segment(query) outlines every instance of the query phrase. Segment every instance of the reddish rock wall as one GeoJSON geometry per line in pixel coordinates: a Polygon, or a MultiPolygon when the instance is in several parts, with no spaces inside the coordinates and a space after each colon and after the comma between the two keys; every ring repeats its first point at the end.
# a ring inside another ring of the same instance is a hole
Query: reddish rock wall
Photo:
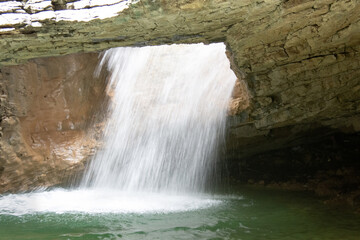
{"type": "Polygon", "coordinates": [[[86,159],[93,154],[97,144],[96,137],[99,131],[103,105],[106,104],[105,87],[105,76],[94,78],[93,73],[98,61],[98,54],[87,54],[85,55],[71,55],[59,58],[46,58],[34,60],[19,66],[5,67],[1,69],[2,81],[2,96],[6,101],[2,108],[0,159],[1,166],[0,177],[0,192],[7,191],[26,190],[36,186],[47,186],[59,183],[66,180],[68,174],[74,174],[77,170],[81,170],[86,159]]]}

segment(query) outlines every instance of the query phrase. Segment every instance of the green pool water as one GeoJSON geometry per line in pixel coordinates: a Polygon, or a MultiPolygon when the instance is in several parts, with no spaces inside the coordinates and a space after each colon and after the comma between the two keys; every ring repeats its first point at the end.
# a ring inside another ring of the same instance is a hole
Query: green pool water
{"type": "Polygon", "coordinates": [[[241,188],[231,194],[216,195],[212,197],[219,201],[210,207],[181,211],[169,212],[123,213],[53,213],[49,212],[29,213],[21,215],[14,215],[2,213],[0,217],[0,239],[14,240],[19,239],[163,239],[240,239],[249,240],[274,239],[279,240],[312,239],[317,240],[332,239],[336,240],[343,239],[360,240],[360,216],[352,214],[349,210],[329,207],[322,204],[320,200],[306,193],[278,191],[249,188],[241,188]]]}

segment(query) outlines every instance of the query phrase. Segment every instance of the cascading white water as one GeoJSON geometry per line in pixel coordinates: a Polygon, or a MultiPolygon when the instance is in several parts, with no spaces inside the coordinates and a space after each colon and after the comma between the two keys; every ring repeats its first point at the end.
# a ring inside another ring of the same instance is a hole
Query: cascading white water
{"type": "Polygon", "coordinates": [[[223,137],[228,101],[236,78],[230,69],[229,62],[225,55],[224,44],[198,45],[178,45],[155,47],[113,49],[106,52],[99,67],[106,66],[111,74],[108,91],[112,98],[109,109],[110,117],[104,136],[104,149],[98,152],[92,161],[80,187],[71,189],[56,189],[29,193],[0,196],[0,214],[22,215],[43,212],[52,212],[61,213],[65,212],[104,213],[145,213],[186,211],[211,207],[222,201],[206,194],[194,194],[202,191],[213,166],[217,148],[223,137]]]}
{"type": "Polygon", "coordinates": [[[218,145],[223,137],[227,107],[232,89],[236,79],[234,74],[230,69],[229,61],[226,56],[224,44],[213,44],[209,45],[198,44],[194,45],[175,45],[154,47],[132,48],[119,48],[106,51],[101,61],[100,68],[106,66],[111,75],[108,90],[112,98],[110,106],[110,119],[104,133],[104,149],[98,152],[92,161],[82,182],[82,186],[97,188],[110,188],[125,191],[156,191],[175,192],[202,191],[213,166],[217,153],[218,145]]]}

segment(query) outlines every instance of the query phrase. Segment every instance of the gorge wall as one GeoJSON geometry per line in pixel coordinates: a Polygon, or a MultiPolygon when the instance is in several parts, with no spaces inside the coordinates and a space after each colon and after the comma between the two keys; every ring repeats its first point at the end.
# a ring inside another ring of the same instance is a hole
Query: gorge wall
{"type": "Polygon", "coordinates": [[[66,153],[55,153],[64,146],[88,143],[87,153],[72,156],[80,161],[90,155],[90,151],[97,143],[90,144],[93,135],[85,133],[94,126],[88,123],[106,96],[102,95],[105,79],[93,80],[92,71],[82,69],[95,68],[98,54],[64,56],[61,61],[54,58],[27,61],[34,58],[65,55],[70,53],[93,52],[120,46],[140,46],[178,43],[225,42],[229,59],[233,70],[239,79],[235,87],[229,110],[229,129],[226,158],[233,162],[272,150],[294,146],[326,136],[334,132],[357,133],[360,128],[360,2],[355,0],[300,1],[296,0],[189,0],[173,1],[169,0],[111,1],[105,5],[96,1],[50,1],[30,0],[21,1],[0,2],[0,12],[1,116],[1,184],[0,191],[26,189],[30,186],[51,185],[62,181],[49,182],[49,173],[63,170],[71,166],[66,153]],[[27,176],[25,172],[43,176],[43,180],[27,176]],[[87,92],[79,96],[79,89],[86,88],[87,92]],[[51,95],[54,103],[50,102],[43,97],[51,95]],[[23,164],[27,170],[15,172],[23,164]],[[67,76],[57,75],[62,70],[67,76]],[[38,167],[39,162],[43,162],[44,168],[38,167]],[[59,129],[59,122],[66,127],[59,129]],[[43,88],[38,89],[36,84],[40,84],[43,88]]]}
{"type": "Polygon", "coordinates": [[[60,58],[52,57],[32,60],[25,64],[18,66],[3,67],[0,74],[1,86],[1,99],[0,112],[1,116],[0,167],[0,192],[25,190],[58,184],[72,177],[75,173],[84,169],[84,161],[93,154],[98,145],[97,141],[101,128],[101,121],[105,113],[100,111],[107,100],[104,89],[106,85],[105,75],[95,79],[93,72],[97,65],[97,54],[89,54],[85,55],[70,55],[60,58]]]}

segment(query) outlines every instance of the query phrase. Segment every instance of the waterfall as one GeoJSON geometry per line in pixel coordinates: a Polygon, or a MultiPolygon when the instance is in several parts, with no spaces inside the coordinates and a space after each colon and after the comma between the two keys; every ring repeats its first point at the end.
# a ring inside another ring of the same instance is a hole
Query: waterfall
{"type": "Polygon", "coordinates": [[[134,48],[129,47],[112,49],[105,52],[98,69],[106,67],[110,75],[107,91],[111,98],[109,109],[110,117],[104,132],[104,147],[98,151],[92,160],[82,181],[82,186],[93,188],[109,188],[123,191],[178,192],[196,192],[203,191],[210,176],[216,159],[219,146],[224,137],[224,132],[227,108],[232,89],[236,79],[235,75],[230,69],[229,61],[226,56],[224,44],[213,44],[209,45],[198,44],[194,45],[176,45],[134,48]]]}
{"type": "Polygon", "coordinates": [[[108,109],[104,109],[109,115],[103,138],[103,146],[96,154],[90,163],[85,173],[80,187],[68,189],[59,188],[19,194],[11,194],[0,197],[0,214],[23,215],[37,213],[73,213],[80,212],[89,214],[106,213],[159,213],[180,212],[213,207],[223,202],[204,193],[206,184],[211,178],[219,147],[223,139],[228,102],[236,77],[230,69],[229,62],[225,55],[225,48],[224,44],[199,45],[196,45],[177,45],[153,47],[112,49],[105,52],[99,65],[99,71],[105,67],[110,74],[107,91],[111,99],[108,109]]]}

